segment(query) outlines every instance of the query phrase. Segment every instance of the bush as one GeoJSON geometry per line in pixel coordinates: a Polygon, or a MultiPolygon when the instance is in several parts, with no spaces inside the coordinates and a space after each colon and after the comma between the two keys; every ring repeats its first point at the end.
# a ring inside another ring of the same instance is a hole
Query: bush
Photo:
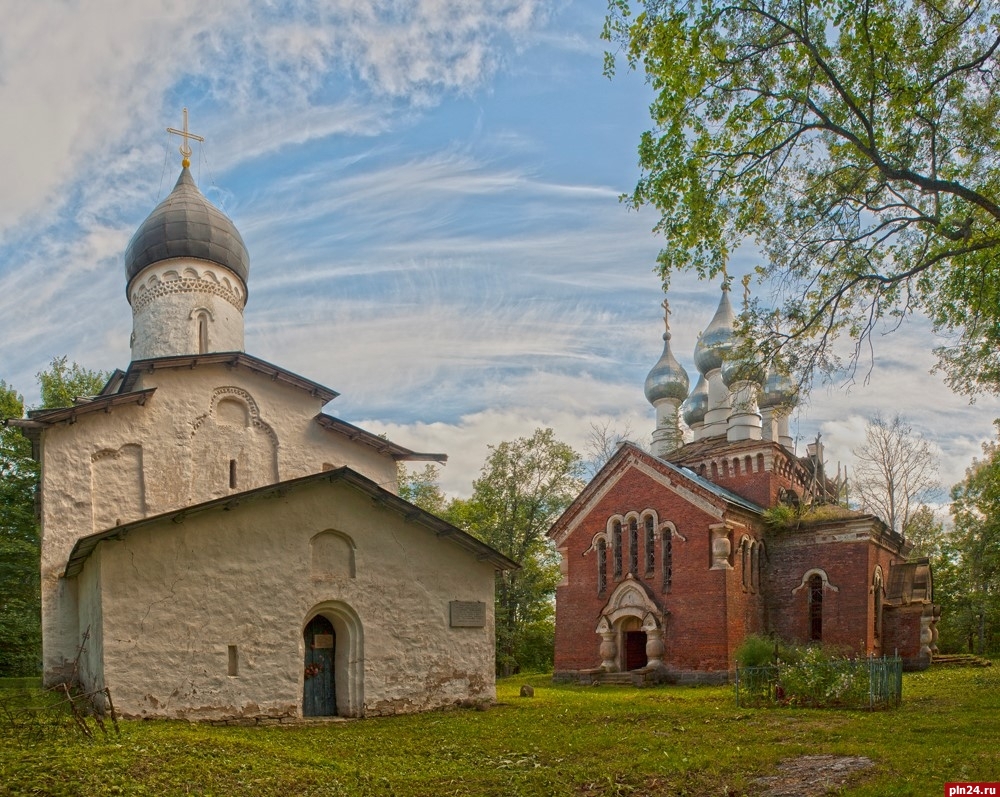
{"type": "Polygon", "coordinates": [[[749,635],[735,653],[735,658],[740,667],[758,667],[774,664],[778,653],[778,644],[776,640],[760,635],[749,635]]]}
{"type": "Polygon", "coordinates": [[[801,650],[800,659],[781,668],[780,684],[786,700],[801,705],[820,706],[843,705],[856,705],[866,703],[869,695],[869,671],[864,662],[830,657],[821,647],[812,646],[801,650]]]}

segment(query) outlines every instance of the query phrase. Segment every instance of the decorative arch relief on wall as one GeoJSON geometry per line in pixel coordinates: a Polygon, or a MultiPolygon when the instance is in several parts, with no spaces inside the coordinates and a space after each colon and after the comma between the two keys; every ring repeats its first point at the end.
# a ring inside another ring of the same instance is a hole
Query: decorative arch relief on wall
{"type": "Polygon", "coordinates": [[[263,432],[270,437],[276,447],[278,443],[278,438],[271,426],[262,420],[259,407],[251,394],[243,388],[232,386],[222,386],[214,389],[210,400],[209,411],[196,419],[193,424],[192,435],[210,418],[228,425],[238,425],[251,426],[263,432]],[[231,413],[231,408],[235,405],[242,405],[245,413],[242,424],[233,423],[234,417],[231,413]],[[224,406],[220,415],[220,404],[224,406]]]}
{"type": "Polygon", "coordinates": [[[249,392],[237,386],[221,386],[214,389],[209,400],[208,411],[193,421],[191,431],[193,466],[192,470],[191,499],[196,501],[255,488],[278,481],[278,457],[279,441],[274,429],[262,419],[258,404],[249,392]]]}
{"type": "Polygon", "coordinates": [[[800,584],[790,591],[793,595],[802,590],[808,587],[809,580],[816,575],[821,579],[823,591],[828,590],[835,593],[839,593],[839,588],[831,583],[826,572],[821,568],[813,568],[806,571],[803,575],[800,584]]]}
{"type": "Polygon", "coordinates": [[[671,538],[685,543],[688,541],[686,536],[680,533],[672,521],[663,521],[658,524],[658,529],[661,539],[671,538]]]}
{"type": "Polygon", "coordinates": [[[142,275],[134,280],[130,289],[130,299],[133,315],[138,313],[156,298],[170,294],[185,293],[208,293],[223,298],[242,313],[246,300],[246,295],[241,284],[225,275],[224,270],[206,262],[199,262],[197,268],[191,263],[179,271],[175,268],[165,267],[161,264],[147,267],[142,275]]]}
{"type": "Polygon", "coordinates": [[[324,580],[341,578],[352,579],[356,577],[356,545],[350,536],[334,529],[327,529],[313,536],[310,541],[310,567],[311,577],[316,580],[324,580]]]}
{"type": "Polygon", "coordinates": [[[144,478],[142,446],[136,443],[127,443],[117,448],[103,448],[91,454],[91,493],[93,530],[98,531],[141,518],[146,515],[146,492],[144,478]]]}
{"type": "Polygon", "coordinates": [[[615,588],[601,612],[601,618],[613,626],[619,622],[623,617],[630,616],[645,620],[646,614],[659,618],[663,617],[660,609],[650,597],[641,583],[629,573],[622,582],[615,588]]]}

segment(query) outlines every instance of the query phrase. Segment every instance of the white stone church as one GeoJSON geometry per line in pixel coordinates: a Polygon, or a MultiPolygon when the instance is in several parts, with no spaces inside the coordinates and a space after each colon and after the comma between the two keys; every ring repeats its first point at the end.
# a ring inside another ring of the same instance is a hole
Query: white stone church
{"type": "Polygon", "coordinates": [[[86,690],[109,688],[117,710],[127,716],[211,719],[381,715],[494,699],[494,572],[517,566],[491,547],[398,497],[397,462],[444,459],[443,455],[416,453],[323,412],[335,391],[243,352],[249,257],[236,226],[197,189],[186,160],[175,188],[139,227],[125,253],[127,297],[132,309],[131,364],[113,374],[98,396],[80,398],[70,407],[36,411],[17,423],[32,438],[41,469],[43,658],[46,685],[75,679],[86,690]]]}

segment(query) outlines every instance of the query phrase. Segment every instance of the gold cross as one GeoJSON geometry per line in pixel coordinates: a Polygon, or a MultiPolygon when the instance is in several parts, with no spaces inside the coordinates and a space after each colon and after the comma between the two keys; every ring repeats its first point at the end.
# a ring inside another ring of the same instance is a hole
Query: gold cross
{"type": "Polygon", "coordinates": [[[665,297],[661,305],[664,311],[664,321],[667,333],[669,333],[669,316],[671,312],[669,306],[669,301],[665,297]]]}
{"type": "Polygon", "coordinates": [[[192,151],[189,145],[189,139],[193,139],[199,142],[204,142],[205,138],[189,132],[188,127],[188,111],[186,107],[183,110],[183,131],[168,127],[166,132],[180,136],[184,139],[179,151],[182,156],[182,166],[187,169],[190,165],[190,157],[192,151]]]}

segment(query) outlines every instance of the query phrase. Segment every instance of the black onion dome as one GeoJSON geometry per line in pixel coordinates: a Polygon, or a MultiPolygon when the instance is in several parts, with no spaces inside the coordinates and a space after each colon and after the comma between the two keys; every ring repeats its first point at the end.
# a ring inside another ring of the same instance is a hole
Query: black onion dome
{"type": "Polygon", "coordinates": [[[204,197],[197,187],[187,167],[184,167],[173,190],[152,212],[140,226],[127,246],[124,257],[128,285],[146,267],[158,262],[175,258],[191,258],[213,262],[227,268],[238,276],[246,288],[249,272],[249,255],[240,234],[231,220],[204,197]]]}

